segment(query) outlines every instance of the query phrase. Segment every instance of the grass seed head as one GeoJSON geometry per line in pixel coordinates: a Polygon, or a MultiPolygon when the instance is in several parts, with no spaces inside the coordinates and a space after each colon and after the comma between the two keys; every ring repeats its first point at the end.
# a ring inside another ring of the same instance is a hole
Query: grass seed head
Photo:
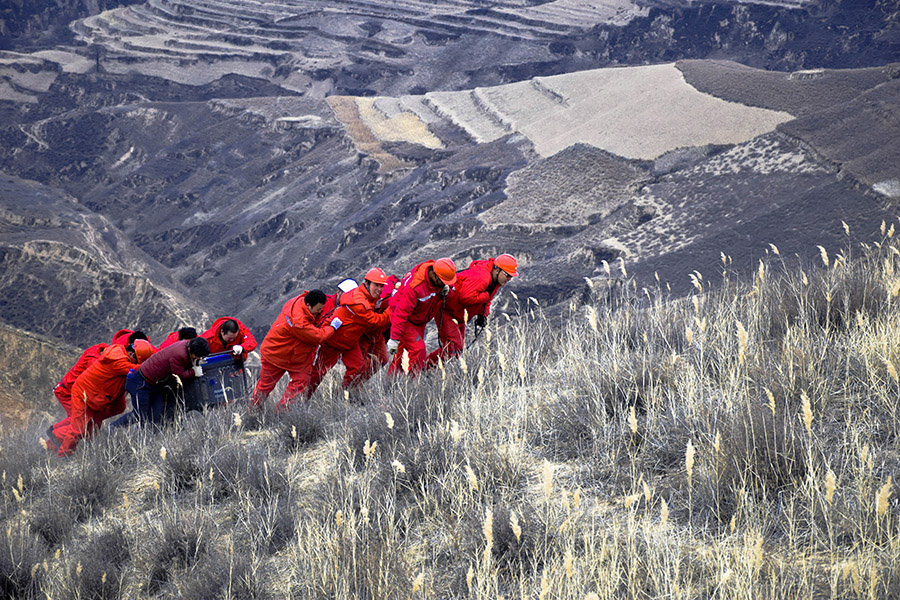
{"type": "Polygon", "coordinates": [[[816,247],[819,249],[821,259],[825,267],[829,267],[829,259],[828,254],[826,250],[823,246],[820,245],[816,247]]]}
{"type": "Polygon", "coordinates": [[[418,575],[413,582],[412,593],[416,593],[423,589],[423,587],[425,576],[425,572],[423,571],[418,575]]]}
{"type": "Polygon", "coordinates": [[[689,480],[692,478],[692,474],[694,465],[695,448],[691,440],[689,440],[686,447],[685,458],[685,464],[686,470],[689,480]]]}
{"type": "Polygon", "coordinates": [[[892,492],[892,478],[889,474],[887,481],[879,490],[876,497],[876,513],[879,517],[883,517],[887,511],[889,504],[889,499],[892,492]]]}
{"type": "Polygon", "coordinates": [[[811,426],[813,418],[811,403],[809,398],[805,391],[801,391],[801,400],[802,420],[806,429],[808,434],[811,434],[811,426]]]}
{"type": "Polygon", "coordinates": [[[517,542],[521,543],[521,536],[522,530],[517,515],[514,511],[510,511],[510,526],[516,538],[517,542]]]}
{"type": "Polygon", "coordinates": [[[485,566],[489,564],[493,543],[493,512],[490,507],[486,509],[486,513],[482,528],[482,532],[485,538],[486,542],[483,558],[485,566]]]}
{"type": "Polygon", "coordinates": [[[591,306],[587,306],[587,315],[589,324],[592,330],[596,334],[600,333],[599,332],[597,315],[595,309],[591,306]]]}
{"type": "Polygon", "coordinates": [[[546,460],[544,462],[542,476],[543,474],[543,488],[545,499],[549,500],[552,493],[553,485],[553,472],[554,470],[552,464],[546,460]]]}
{"type": "Polygon", "coordinates": [[[826,475],[825,480],[825,486],[826,500],[829,505],[831,505],[833,501],[833,498],[836,487],[836,475],[830,468],[826,475]]]}
{"type": "Polygon", "coordinates": [[[476,475],[470,464],[466,463],[466,474],[469,485],[470,491],[478,491],[478,480],[476,475]]]}

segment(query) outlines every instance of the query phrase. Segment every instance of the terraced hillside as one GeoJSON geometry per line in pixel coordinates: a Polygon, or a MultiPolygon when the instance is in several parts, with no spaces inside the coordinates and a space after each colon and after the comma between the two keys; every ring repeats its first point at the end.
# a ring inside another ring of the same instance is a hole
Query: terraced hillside
{"type": "Polygon", "coordinates": [[[454,83],[446,75],[477,68],[501,46],[504,62],[518,63],[551,60],[548,44],[605,22],[621,25],[646,12],[629,0],[563,0],[539,4],[523,1],[484,3],[470,0],[381,2],[366,0],[311,1],[181,0],[149,0],[144,3],[107,11],[73,24],[77,36],[86,43],[103,48],[102,66],[108,72],[153,75],[184,83],[205,84],[229,73],[270,79],[291,90],[322,95],[334,88],[352,90],[379,88],[385,90],[422,86],[434,90],[454,83]],[[422,60],[433,65],[426,74],[417,69],[422,60]],[[322,80],[331,77],[326,86],[322,80]]]}

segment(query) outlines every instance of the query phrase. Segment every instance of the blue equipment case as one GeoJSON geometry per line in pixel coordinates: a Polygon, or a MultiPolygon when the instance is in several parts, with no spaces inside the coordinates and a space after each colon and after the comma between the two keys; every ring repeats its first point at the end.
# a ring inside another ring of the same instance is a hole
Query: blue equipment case
{"type": "Polygon", "coordinates": [[[206,408],[245,399],[249,392],[243,362],[230,352],[224,352],[203,357],[199,362],[204,371],[202,376],[193,378],[184,386],[185,410],[202,410],[206,408]]]}

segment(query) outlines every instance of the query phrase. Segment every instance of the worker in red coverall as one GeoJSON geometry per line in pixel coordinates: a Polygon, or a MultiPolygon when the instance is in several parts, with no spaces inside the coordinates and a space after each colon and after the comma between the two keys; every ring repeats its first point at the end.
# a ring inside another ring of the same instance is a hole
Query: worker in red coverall
{"type": "Polygon", "coordinates": [[[135,422],[161,424],[166,413],[167,403],[171,396],[170,389],[178,385],[176,377],[182,382],[203,375],[202,367],[197,364],[199,359],[209,355],[209,345],[205,338],[197,337],[192,339],[178,341],[155,353],[130,375],[127,384],[132,397],[133,410],[113,422],[111,427],[123,427],[135,422]]]}
{"type": "Polygon", "coordinates": [[[188,340],[198,337],[197,330],[193,327],[183,327],[169,334],[159,346],[159,351],[169,346],[178,341],[184,340],[188,340]]]}
{"type": "Polygon", "coordinates": [[[512,255],[503,254],[495,258],[473,261],[467,269],[458,272],[457,281],[447,299],[438,324],[440,346],[429,354],[426,363],[430,367],[437,363],[439,359],[444,361],[459,354],[464,349],[466,325],[468,320],[478,327],[484,327],[490,311],[490,304],[497,292],[513,278],[517,276],[517,261],[512,255]]]}
{"type": "Polygon", "coordinates": [[[237,319],[232,317],[221,317],[215,321],[212,327],[199,335],[208,341],[210,349],[210,354],[214,354],[229,351],[242,360],[246,359],[249,353],[256,349],[257,343],[253,335],[247,327],[237,319]]]}
{"type": "Polygon", "coordinates": [[[81,439],[89,439],[100,426],[103,420],[124,412],[125,406],[125,383],[127,375],[153,354],[152,345],[146,340],[135,340],[134,345],[124,346],[117,344],[112,345],[78,377],[72,387],[72,408],[71,417],[68,424],[61,422],[54,426],[54,436],[47,443],[49,449],[58,441],[58,456],[63,457],[72,454],[81,439]]]}
{"type": "MultiPolygon", "coordinates": [[[[362,335],[359,341],[361,352],[366,363],[367,378],[372,375],[390,362],[390,355],[387,349],[386,342],[388,338],[390,327],[390,321],[386,325],[377,329],[372,329],[362,335]]],[[[387,308],[391,298],[399,285],[399,280],[397,276],[391,274],[387,278],[375,310],[383,310],[387,308]]]]}
{"type": "Polygon", "coordinates": [[[418,265],[405,276],[400,287],[390,301],[391,315],[390,339],[387,343],[388,350],[394,357],[388,369],[389,376],[401,370],[404,351],[408,356],[408,373],[417,374],[425,368],[426,359],[425,336],[425,327],[430,320],[437,318],[440,307],[456,280],[456,267],[452,260],[447,257],[423,262],[418,265]]]}
{"type": "Polygon", "coordinates": [[[316,326],[316,318],[325,306],[326,296],[321,290],[311,290],[287,301],[260,346],[261,368],[259,379],[250,400],[250,408],[259,408],[286,372],[291,378],[278,404],[279,409],[284,409],[299,396],[305,394],[310,381],[315,354],[319,345],[333,335],[341,325],[341,321],[334,317],[327,326],[316,326]]]}
{"type": "Polygon", "coordinates": [[[119,344],[125,346],[133,344],[135,340],[139,339],[150,340],[143,331],[139,330],[119,329],[113,336],[113,344],[119,344]]]}
{"type": "Polygon", "coordinates": [[[341,321],[341,328],[321,344],[317,353],[307,395],[312,395],[320,384],[327,371],[334,367],[340,358],[346,367],[342,385],[346,389],[359,384],[371,375],[367,361],[360,348],[360,339],[363,334],[383,330],[390,322],[390,311],[381,311],[381,293],[387,281],[384,271],[379,268],[372,268],[366,273],[363,284],[349,291],[345,291],[340,298],[340,305],[333,315],[341,321]]]}
{"type": "MultiPolygon", "coordinates": [[[[57,425],[63,424],[68,425],[71,414],[72,403],[71,398],[71,389],[77,378],[96,360],[100,357],[102,353],[110,345],[105,343],[99,343],[88,348],[84,351],[74,365],[63,377],[54,389],[54,394],[64,409],[67,417],[57,425]]],[[[121,329],[114,334],[112,344],[129,345],[139,339],[147,340],[147,336],[143,332],[121,329]]],[[[52,439],[53,432],[55,425],[51,425],[46,432],[48,437],[52,439]]]]}

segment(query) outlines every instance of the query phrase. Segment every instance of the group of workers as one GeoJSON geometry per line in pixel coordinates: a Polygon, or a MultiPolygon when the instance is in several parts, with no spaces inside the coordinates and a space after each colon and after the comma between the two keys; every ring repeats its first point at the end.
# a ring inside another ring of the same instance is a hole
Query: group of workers
{"type": "MultiPolygon", "coordinates": [[[[290,378],[275,409],[282,410],[295,401],[311,397],[329,370],[340,360],[346,368],[342,383],[345,390],[359,385],[388,363],[388,375],[403,373],[414,375],[460,353],[464,347],[467,322],[483,327],[489,314],[491,301],[502,286],[518,275],[516,259],[508,254],[472,262],[468,268],[459,272],[450,257],[421,262],[400,280],[376,267],[366,273],[361,284],[346,278],[332,295],[316,289],[287,300],[259,348],[261,371],[249,402],[252,409],[260,409],[285,372],[290,378]],[[426,352],[425,329],[432,320],[436,323],[440,345],[430,353],[426,352]]],[[[67,417],[47,429],[46,447],[64,457],[72,453],[80,440],[90,437],[107,418],[121,415],[110,427],[119,427],[138,422],[159,424],[173,415],[170,389],[203,374],[200,358],[228,351],[241,361],[258,346],[252,332],[235,317],[221,317],[199,336],[193,327],[184,327],[170,334],[156,349],[143,332],[122,329],[114,335],[111,344],[101,343],[86,349],[53,390],[67,417]],[[127,391],[132,397],[132,410],[124,415],[127,391]]]]}

